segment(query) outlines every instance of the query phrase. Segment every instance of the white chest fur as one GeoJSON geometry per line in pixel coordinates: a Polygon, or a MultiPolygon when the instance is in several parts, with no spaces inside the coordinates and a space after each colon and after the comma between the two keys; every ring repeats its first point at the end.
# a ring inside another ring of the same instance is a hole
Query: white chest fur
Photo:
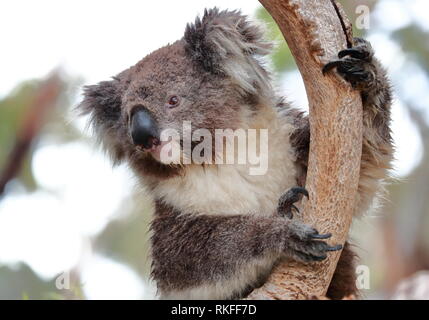
{"type": "Polygon", "coordinates": [[[184,175],[172,178],[158,182],[153,190],[156,199],[160,199],[167,204],[184,213],[219,214],[225,215],[236,214],[272,214],[276,208],[280,196],[288,189],[296,184],[296,174],[289,140],[289,136],[292,128],[287,123],[270,129],[268,134],[269,140],[267,153],[268,165],[265,175],[250,175],[249,170],[249,165],[224,165],[188,166],[184,175]]]}

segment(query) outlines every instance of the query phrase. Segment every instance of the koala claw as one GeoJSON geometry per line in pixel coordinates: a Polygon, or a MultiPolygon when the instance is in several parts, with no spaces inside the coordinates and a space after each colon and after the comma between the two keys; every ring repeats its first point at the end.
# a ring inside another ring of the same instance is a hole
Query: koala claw
{"type": "Polygon", "coordinates": [[[354,47],[343,50],[338,53],[338,59],[329,62],[323,66],[322,71],[323,75],[335,68],[340,76],[351,84],[355,89],[367,89],[374,85],[376,69],[372,62],[373,50],[370,44],[365,40],[356,37],[354,47]]]}
{"type": "Polygon", "coordinates": [[[311,238],[314,239],[328,239],[333,235],[330,233],[324,234],[320,234],[319,233],[311,235],[311,238]]]}
{"type": "Polygon", "coordinates": [[[370,52],[367,51],[359,47],[353,47],[355,48],[350,48],[343,50],[341,50],[338,54],[338,58],[342,59],[343,58],[347,56],[362,60],[370,61],[371,56],[370,52]]]}
{"type": "Polygon", "coordinates": [[[329,246],[325,241],[320,241],[323,239],[327,239],[331,237],[331,233],[325,234],[319,234],[317,230],[307,225],[297,222],[290,222],[293,223],[290,230],[291,234],[286,244],[285,250],[287,255],[296,260],[306,263],[321,261],[327,258],[327,253],[340,250],[344,247],[340,245],[329,246]]]}
{"type": "Polygon", "coordinates": [[[335,246],[329,247],[325,250],[328,251],[338,251],[342,249],[344,247],[341,245],[337,245],[335,246]]]}
{"type": "Polygon", "coordinates": [[[309,197],[309,193],[308,192],[305,188],[299,187],[294,187],[290,189],[280,197],[278,204],[277,211],[279,215],[288,217],[289,219],[293,219],[293,214],[292,209],[299,213],[299,209],[294,205],[294,203],[299,201],[300,199],[300,193],[308,198],[309,197]]]}
{"type": "Polygon", "coordinates": [[[334,60],[329,62],[323,66],[322,71],[323,75],[324,75],[331,70],[339,66],[342,62],[342,60],[334,60]]]}

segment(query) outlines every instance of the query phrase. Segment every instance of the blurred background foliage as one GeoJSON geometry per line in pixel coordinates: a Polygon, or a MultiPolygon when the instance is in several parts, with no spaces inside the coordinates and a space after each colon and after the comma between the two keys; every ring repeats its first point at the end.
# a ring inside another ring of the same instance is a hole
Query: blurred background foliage
{"type": "MultiPolygon", "coordinates": [[[[398,100],[406,110],[419,134],[422,142],[421,159],[409,173],[389,185],[389,194],[383,208],[354,224],[352,233],[354,242],[359,244],[362,264],[369,265],[371,272],[371,289],[363,292],[366,298],[388,298],[395,294],[396,287],[400,281],[419,271],[429,270],[429,170],[429,145],[428,100],[415,99],[402,89],[401,83],[405,80],[401,74],[405,69],[392,74],[398,100]]],[[[131,185],[128,193],[120,199],[117,207],[96,232],[85,234],[80,257],[69,267],[72,290],[56,290],[55,281],[58,274],[42,275],[34,271],[24,259],[1,260],[1,245],[0,250],[0,299],[74,299],[100,297],[89,290],[91,278],[85,277],[85,270],[89,268],[88,256],[94,255],[106,258],[125,267],[138,278],[126,277],[122,269],[105,269],[118,271],[105,280],[107,288],[116,276],[121,281],[138,279],[145,290],[137,292],[137,297],[144,298],[153,297],[153,285],[148,282],[150,262],[148,255],[148,224],[152,210],[152,203],[143,192],[135,189],[131,185]]],[[[43,190],[54,194],[58,191],[46,189],[46,183],[40,184],[34,172],[33,158],[36,152],[47,146],[68,145],[73,142],[94,149],[90,136],[83,128],[82,123],[69,116],[80,97],[79,88],[83,82],[81,78],[68,75],[57,69],[45,79],[25,81],[0,100],[0,178],[10,163],[17,161],[10,154],[19,143],[22,132],[42,87],[54,78],[61,91],[49,101],[49,111],[37,118],[41,124],[29,141],[16,176],[6,184],[4,191],[0,195],[0,206],[18,195],[29,196],[43,190]]],[[[424,76],[427,82],[429,75],[429,30],[414,20],[402,27],[390,29],[383,26],[383,19],[390,19],[380,11],[376,16],[371,16],[371,30],[355,30],[355,35],[362,36],[377,34],[394,42],[403,55],[405,61],[411,61],[424,76]]],[[[262,7],[255,12],[255,17],[266,24],[269,38],[278,44],[270,57],[273,67],[278,74],[276,81],[280,83],[285,75],[296,72],[295,62],[277,26],[267,12],[262,7]]],[[[373,13],[379,6],[385,8],[389,1],[384,0],[350,1],[342,1],[351,22],[357,19],[356,7],[360,4],[367,5],[373,13]]],[[[36,215],[45,208],[33,208],[36,215]]],[[[20,239],[25,243],[34,239],[20,239]]],[[[7,206],[0,213],[7,212],[7,206]]],[[[56,242],[55,237],[49,241],[56,242]]],[[[400,132],[406,136],[408,132],[400,132]]]]}

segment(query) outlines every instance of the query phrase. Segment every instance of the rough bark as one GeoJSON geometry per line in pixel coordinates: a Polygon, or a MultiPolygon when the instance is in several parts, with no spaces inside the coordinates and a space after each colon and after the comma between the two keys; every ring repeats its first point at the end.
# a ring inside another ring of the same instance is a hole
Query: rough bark
{"type": "MultiPolygon", "coordinates": [[[[304,81],[309,102],[310,115],[311,137],[308,173],[306,186],[310,194],[310,199],[303,202],[302,218],[305,222],[317,227],[320,232],[334,234],[330,240],[332,244],[344,243],[347,238],[356,200],[360,167],[362,139],[362,103],[359,93],[348,84],[333,73],[323,76],[321,69],[326,62],[335,58],[340,50],[350,46],[352,40],[351,27],[341,7],[334,0],[260,0],[279,26],[295,59],[304,81]]],[[[275,269],[266,284],[249,295],[247,299],[306,299],[325,296],[341,252],[330,253],[328,259],[320,263],[306,265],[292,262],[280,265],[275,269]]]]}

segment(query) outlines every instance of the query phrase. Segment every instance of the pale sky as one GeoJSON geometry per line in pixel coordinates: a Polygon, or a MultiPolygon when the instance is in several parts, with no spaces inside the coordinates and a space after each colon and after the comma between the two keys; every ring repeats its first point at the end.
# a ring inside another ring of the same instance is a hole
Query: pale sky
{"type": "Polygon", "coordinates": [[[252,15],[259,6],[258,0],[238,0],[234,1],[220,0],[197,0],[175,1],[158,0],[154,1],[132,0],[114,1],[110,0],[72,1],[44,0],[33,1],[29,0],[1,0],[0,5],[1,18],[0,23],[2,49],[0,63],[0,96],[4,95],[20,81],[43,76],[57,66],[63,66],[70,75],[82,76],[90,83],[107,79],[132,65],[152,51],[182,37],[186,24],[191,21],[207,7],[217,6],[223,9],[234,9],[241,8],[244,13],[252,15]]]}

